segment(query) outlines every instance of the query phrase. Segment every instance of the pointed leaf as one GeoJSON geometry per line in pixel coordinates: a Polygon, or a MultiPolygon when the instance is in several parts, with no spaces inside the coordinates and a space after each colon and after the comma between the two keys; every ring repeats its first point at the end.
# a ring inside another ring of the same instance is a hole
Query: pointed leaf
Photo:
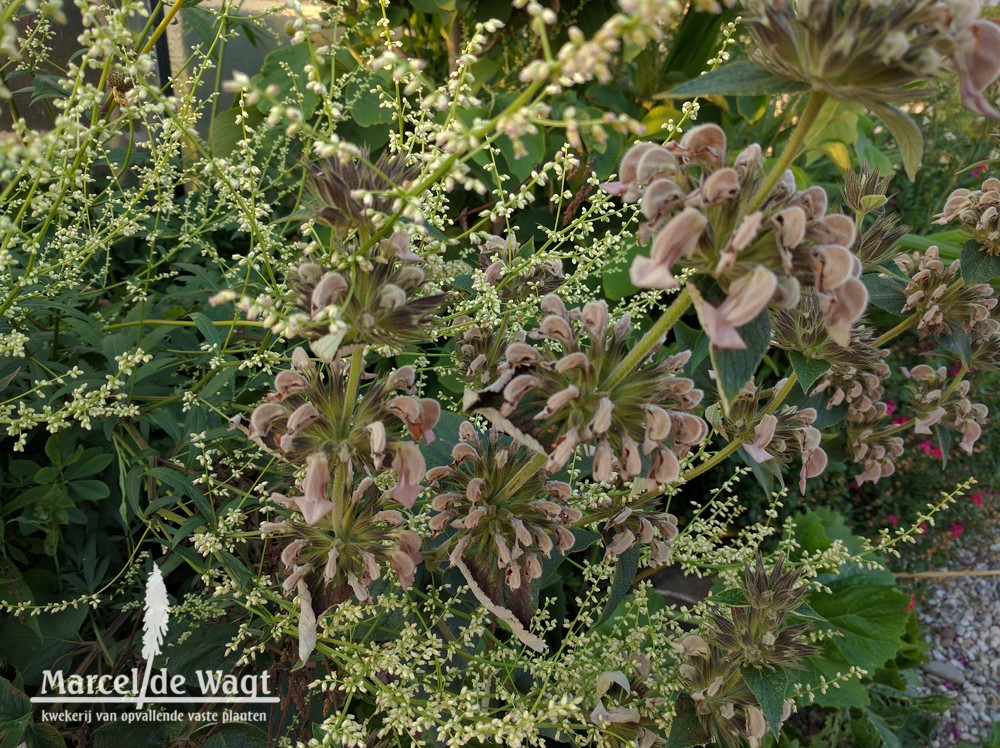
{"type": "Polygon", "coordinates": [[[923,138],[919,127],[909,115],[894,106],[866,101],[867,107],[883,121],[896,141],[902,157],[904,168],[909,179],[914,180],[921,164],[923,153],[923,138]]]}
{"type": "Polygon", "coordinates": [[[608,619],[628,593],[637,573],[640,554],[638,546],[634,545],[618,556],[613,579],[609,592],[608,599],[599,619],[595,622],[596,627],[608,619]]]}
{"type": "Polygon", "coordinates": [[[812,358],[808,358],[800,352],[794,350],[789,352],[789,358],[803,391],[808,393],[817,379],[827,372],[832,365],[830,361],[812,358]]]}
{"type": "Polygon", "coordinates": [[[728,412],[729,406],[754,375],[759,364],[769,347],[771,336],[771,327],[768,313],[765,308],[755,319],[737,329],[747,347],[743,350],[719,349],[715,345],[710,346],[710,354],[724,408],[728,412]]]}
{"type": "Polygon", "coordinates": [[[974,240],[970,240],[963,245],[961,256],[961,267],[962,275],[967,284],[987,283],[996,278],[1000,278],[1000,256],[989,254],[974,240]]]}
{"type": "Polygon", "coordinates": [[[869,273],[862,276],[862,282],[868,290],[870,303],[894,314],[901,314],[906,301],[903,284],[896,280],[877,273],[869,273]]]}
{"type": "Polygon", "coordinates": [[[808,86],[804,83],[776,76],[759,66],[749,61],[736,61],[688,81],[655,98],[689,98],[716,95],[768,95],[806,90],[808,86]]]}
{"type": "Polygon", "coordinates": [[[709,738],[702,727],[698,718],[694,702],[688,695],[682,694],[676,701],[676,714],[671,724],[671,729],[665,748],[689,748],[704,745],[708,742],[709,738]]]}
{"type": "Polygon", "coordinates": [[[787,685],[787,673],[781,668],[770,669],[764,668],[742,667],[741,672],[744,681],[756,698],[759,706],[764,715],[773,734],[777,737],[781,724],[781,719],[787,685]]]}

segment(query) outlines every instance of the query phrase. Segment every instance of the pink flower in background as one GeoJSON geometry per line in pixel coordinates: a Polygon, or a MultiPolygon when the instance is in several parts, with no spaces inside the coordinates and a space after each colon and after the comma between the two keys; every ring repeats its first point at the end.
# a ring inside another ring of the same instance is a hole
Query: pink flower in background
{"type": "Polygon", "coordinates": [[[918,535],[922,536],[926,534],[927,530],[927,528],[925,524],[921,523],[917,528],[916,531],[917,535],[918,535]]]}
{"type": "Polygon", "coordinates": [[[974,180],[979,179],[984,172],[985,166],[978,166],[969,173],[969,177],[974,180]]]}
{"type": "Polygon", "coordinates": [[[954,538],[961,536],[965,529],[964,523],[960,522],[953,522],[950,526],[951,531],[954,538]]]}
{"type": "Polygon", "coordinates": [[[893,425],[906,424],[911,418],[907,416],[900,416],[892,419],[891,424],[893,425]]]}
{"type": "Polygon", "coordinates": [[[975,491],[970,497],[973,504],[978,507],[981,507],[983,503],[983,497],[981,491],[975,491]]]}
{"type": "Polygon", "coordinates": [[[934,458],[940,459],[944,456],[939,446],[933,444],[933,442],[929,440],[923,440],[917,445],[924,453],[929,455],[934,458]]]}
{"type": "Polygon", "coordinates": [[[889,523],[895,528],[898,524],[899,520],[899,516],[890,514],[886,518],[889,523]]]}
{"type": "Polygon", "coordinates": [[[896,403],[892,399],[885,402],[887,407],[886,414],[887,416],[891,416],[897,409],[896,403]]]}

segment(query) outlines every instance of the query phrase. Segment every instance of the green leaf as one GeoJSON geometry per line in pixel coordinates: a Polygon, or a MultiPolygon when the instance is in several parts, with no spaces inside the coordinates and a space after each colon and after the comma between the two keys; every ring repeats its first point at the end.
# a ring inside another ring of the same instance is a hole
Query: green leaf
{"type": "Polygon", "coordinates": [[[889,724],[871,709],[866,707],[862,710],[870,723],[874,727],[882,741],[883,748],[901,748],[901,743],[896,733],[889,724]]]}
{"type": "Polygon", "coordinates": [[[609,618],[628,593],[637,572],[640,555],[638,546],[634,545],[619,555],[616,565],[614,575],[606,604],[595,626],[598,626],[609,618]]]}
{"type": "Polygon", "coordinates": [[[81,459],[65,471],[65,478],[69,480],[73,480],[84,477],[98,475],[108,467],[114,458],[112,453],[105,452],[97,448],[87,449],[81,459]]]}
{"type": "Polygon", "coordinates": [[[220,729],[213,725],[202,728],[199,732],[203,730],[210,732],[214,731],[209,739],[203,743],[203,748],[265,748],[269,743],[267,733],[259,728],[247,723],[235,723],[231,722],[223,725],[220,729]]]}
{"type": "Polygon", "coordinates": [[[213,347],[221,349],[223,340],[220,328],[216,327],[208,317],[201,313],[192,313],[190,316],[203,336],[205,341],[213,347]]]}
{"type": "Polygon", "coordinates": [[[909,115],[897,108],[890,105],[867,101],[866,106],[883,121],[896,141],[902,157],[904,168],[909,179],[913,182],[920,167],[923,154],[923,138],[919,127],[909,115]]]}
{"type": "Polygon", "coordinates": [[[743,667],[740,671],[744,681],[755,697],[775,737],[777,737],[780,729],[785,697],[787,686],[787,673],[782,669],[778,668],[772,669],[748,667],[743,667]]]}
{"type": "Polygon", "coordinates": [[[690,327],[679,320],[674,327],[674,333],[677,337],[678,351],[690,350],[692,354],[685,370],[690,377],[709,353],[709,343],[707,335],[702,331],[690,327]]]}
{"type": "Polygon", "coordinates": [[[709,737],[702,727],[697,715],[696,707],[692,699],[687,694],[681,694],[675,703],[676,707],[676,714],[671,724],[671,730],[665,748],[688,748],[707,744],[709,737]]]}
{"type": "Polygon", "coordinates": [[[987,283],[996,278],[1000,278],[1000,256],[988,254],[975,240],[969,240],[963,246],[961,256],[961,269],[963,278],[967,284],[987,283]]]}
{"type": "Polygon", "coordinates": [[[955,354],[967,368],[971,366],[971,339],[969,333],[962,322],[957,320],[952,320],[949,324],[950,332],[941,336],[939,340],[942,346],[947,350],[955,354]]]}
{"type": "Polygon", "coordinates": [[[449,465],[452,461],[451,450],[458,442],[458,432],[460,424],[467,418],[447,410],[442,410],[437,424],[434,429],[436,439],[429,444],[422,442],[418,445],[424,457],[427,468],[449,465]]]}
{"type": "Polygon", "coordinates": [[[870,697],[866,689],[858,678],[838,681],[838,687],[828,687],[823,694],[820,690],[821,677],[829,682],[834,680],[838,674],[845,674],[853,664],[847,661],[832,642],[824,642],[821,654],[805,660],[803,669],[792,674],[793,680],[802,687],[811,688],[818,706],[839,708],[848,707],[862,707],[870,703],[870,697]]]}
{"type": "Polygon", "coordinates": [[[728,589],[716,594],[712,594],[710,598],[710,602],[717,604],[729,606],[745,606],[749,604],[745,594],[741,589],[728,589]]]}
{"type": "Polygon", "coordinates": [[[802,91],[809,87],[804,83],[776,76],[750,61],[735,61],[681,84],[664,94],[660,94],[655,98],[688,98],[717,95],[737,95],[741,96],[766,95],[802,91]]]}
{"type": "Polygon", "coordinates": [[[883,666],[899,649],[906,626],[909,596],[891,584],[885,584],[864,573],[856,573],[837,577],[824,583],[832,592],[809,595],[809,605],[830,623],[819,627],[840,633],[835,642],[847,661],[869,672],[883,666]]]}
{"type": "Polygon", "coordinates": [[[869,273],[862,276],[861,280],[869,292],[869,299],[871,303],[893,314],[901,314],[906,301],[903,284],[896,280],[877,273],[869,273]]]}
{"type": "Polygon", "coordinates": [[[745,350],[719,349],[713,344],[710,349],[712,364],[717,376],[718,386],[724,409],[728,412],[729,406],[753,376],[759,364],[769,347],[771,335],[771,327],[768,313],[765,308],[755,319],[737,329],[747,346],[745,350]]]}
{"type": "Polygon", "coordinates": [[[789,352],[789,358],[793,368],[798,378],[800,385],[804,392],[808,393],[817,379],[827,372],[832,365],[830,361],[812,358],[808,358],[800,352],[794,350],[789,352]]]}
{"type": "Polygon", "coordinates": [[[25,733],[32,720],[32,709],[28,697],[20,691],[9,681],[0,676],[0,748],[15,748],[20,744],[25,733]]]}
{"type": "MultiPolygon", "coordinates": [[[[318,95],[305,89],[305,76],[296,76],[296,71],[300,71],[308,64],[312,64],[311,43],[300,43],[277,48],[266,55],[258,74],[253,77],[254,86],[262,90],[273,84],[277,85],[280,91],[277,97],[278,101],[290,99],[294,102],[300,94],[302,115],[307,119],[314,113],[320,100],[318,95]]],[[[257,108],[266,115],[274,104],[266,97],[261,97],[257,108]]]]}
{"type": "Polygon", "coordinates": [[[940,426],[935,426],[933,430],[935,432],[942,455],[942,469],[946,468],[949,453],[953,440],[952,432],[948,429],[940,426]]]}
{"type": "Polygon", "coordinates": [[[642,249],[633,238],[624,242],[625,248],[621,256],[613,261],[608,263],[602,272],[602,283],[605,295],[608,300],[618,300],[634,294],[640,290],[631,283],[629,274],[630,268],[635,257],[642,253],[642,249]]]}

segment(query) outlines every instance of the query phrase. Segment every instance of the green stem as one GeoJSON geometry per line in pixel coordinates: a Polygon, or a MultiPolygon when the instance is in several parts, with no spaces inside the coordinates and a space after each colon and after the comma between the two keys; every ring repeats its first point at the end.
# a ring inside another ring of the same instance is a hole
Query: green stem
{"type": "MultiPolygon", "coordinates": [[[[335,469],[333,493],[331,499],[334,505],[332,514],[335,533],[340,537],[343,533],[344,524],[351,521],[353,508],[347,500],[351,488],[348,484],[349,463],[340,461],[335,469]]],[[[354,410],[358,396],[362,371],[364,367],[364,347],[360,347],[352,353],[349,365],[348,377],[343,406],[343,424],[352,424],[354,410]]],[[[343,434],[346,439],[350,434],[343,434]]]]}
{"type": "Polygon", "coordinates": [[[917,321],[919,314],[914,313],[875,340],[872,346],[877,347],[883,345],[901,334],[910,328],[917,321]]]}
{"type": "MultiPolygon", "coordinates": [[[[192,321],[180,320],[171,320],[148,319],[144,320],[136,320],[112,324],[102,327],[101,332],[109,332],[114,330],[146,325],[180,327],[197,327],[196,323],[192,321]]],[[[210,324],[217,327],[251,327],[262,328],[266,327],[263,322],[250,320],[222,320],[213,321],[209,320],[210,324]]]]}
{"type": "Polygon", "coordinates": [[[546,454],[542,453],[536,453],[531,458],[515,475],[506,485],[497,497],[496,502],[502,502],[508,499],[512,496],[531,478],[543,467],[548,458],[546,454]]]}
{"type": "Polygon", "coordinates": [[[828,97],[825,93],[818,91],[812,91],[809,96],[805,109],[799,118],[786,145],[769,172],[765,175],[754,196],[746,208],[747,214],[752,213],[760,208],[798,155],[819,115],[828,97]]]}
{"type": "Polygon", "coordinates": [[[664,313],[653,325],[628,354],[609,375],[603,386],[609,392],[626,379],[653,351],[660,341],[672,328],[691,304],[692,298],[689,290],[686,286],[664,313]]]}

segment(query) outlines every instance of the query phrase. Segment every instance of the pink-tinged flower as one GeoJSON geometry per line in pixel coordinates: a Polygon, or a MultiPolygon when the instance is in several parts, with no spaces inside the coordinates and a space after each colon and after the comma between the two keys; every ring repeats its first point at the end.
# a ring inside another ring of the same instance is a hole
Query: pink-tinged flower
{"type": "Polygon", "coordinates": [[[327,498],[327,488],[331,477],[327,458],[324,452],[317,452],[310,455],[307,459],[307,470],[302,484],[304,495],[295,499],[296,505],[308,525],[315,525],[334,508],[334,503],[327,498]]]}
{"type": "Polygon", "coordinates": [[[892,419],[891,424],[894,425],[899,425],[908,423],[910,420],[910,416],[900,416],[892,419]]]}
{"type": "Polygon", "coordinates": [[[983,505],[983,497],[981,491],[975,491],[970,497],[970,499],[975,506],[980,507],[983,505]]]}
{"type": "Polygon", "coordinates": [[[930,453],[931,457],[938,459],[943,459],[943,454],[941,448],[938,446],[933,446],[930,453]]]}
{"type": "Polygon", "coordinates": [[[922,450],[926,454],[930,454],[934,448],[933,443],[929,440],[924,440],[918,443],[918,448],[922,450]]]}
{"type": "Polygon", "coordinates": [[[887,515],[886,520],[894,527],[898,526],[899,520],[899,516],[889,514],[891,515],[887,515]]]}
{"type": "Polygon", "coordinates": [[[636,256],[630,269],[630,281],[639,288],[668,289],[676,288],[678,284],[672,273],[673,266],[683,257],[690,255],[696,247],[709,221],[701,212],[691,208],[685,208],[660,231],[654,240],[649,257],[636,256]]]}
{"type": "Polygon", "coordinates": [[[905,613],[911,611],[915,608],[916,604],[916,599],[914,594],[911,594],[909,603],[905,609],[905,613]]]}
{"type": "Polygon", "coordinates": [[[950,529],[954,538],[957,538],[961,536],[965,529],[964,523],[958,521],[954,522],[950,525],[950,529]]]}
{"type": "Polygon", "coordinates": [[[756,265],[754,270],[730,284],[728,297],[718,308],[703,300],[693,285],[688,286],[694,299],[696,310],[706,332],[715,348],[745,350],[746,345],[736,328],[753,320],[767,305],[773,296],[777,286],[777,279],[773,272],[761,265],[756,265]]]}
{"type": "MultiPolygon", "coordinates": [[[[892,416],[897,409],[896,403],[892,400],[886,400],[886,416],[892,416]]],[[[892,422],[895,423],[895,421],[892,422]]]]}

